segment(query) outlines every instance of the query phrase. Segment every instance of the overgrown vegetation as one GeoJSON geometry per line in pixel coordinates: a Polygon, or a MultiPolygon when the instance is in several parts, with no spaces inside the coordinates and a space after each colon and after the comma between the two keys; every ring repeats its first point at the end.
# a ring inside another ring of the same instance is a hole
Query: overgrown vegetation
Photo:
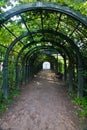
{"type": "Polygon", "coordinates": [[[1,113],[4,112],[7,108],[8,110],[8,105],[14,101],[12,100],[20,94],[20,91],[18,90],[13,90],[11,91],[10,92],[8,98],[9,99],[5,99],[3,96],[2,90],[1,92],[0,90],[0,111],[1,113]]]}
{"type": "Polygon", "coordinates": [[[71,93],[69,92],[70,97],[72,98],[72,102],[73,102],[76,109],[76,113],[80,118],[81,121],[84,121],[87,117],[87,96],[82,97],[84,98],[79,99],[77,96],[75,91],[71,93]]]}
{"type": "Polygon", "coordinates": [[[87,97],[86,96],[84,97],[81,99],[80,99],[77,97],[74,98],[74,100],[75,104],[79,106],[81,108],[78,112],[79,114],[82,118],[83,120],[86,116],[87,118],[87,97]]]}

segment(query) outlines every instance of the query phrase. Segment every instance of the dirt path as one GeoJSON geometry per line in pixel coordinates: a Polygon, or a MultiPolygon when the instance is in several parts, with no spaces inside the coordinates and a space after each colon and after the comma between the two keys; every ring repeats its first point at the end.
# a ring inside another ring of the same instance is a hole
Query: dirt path
{"type": "Polygon", "coordinates": [[[80,126],[80,124],[77,117],[75,115],[74,109],[73,109],[66,92],[66,88],[62,82],[63,81],[59,82],[58,81],[55,77],[54,73],[53,73],[50,71],[43,71],[37,75],[29,84],[29,85],[24,88],[20,96],[17,97],[16,101],[10,106],[9,111],[8,109],[0,120],[0,127],[3,129],[0,129],[1,130],[82,130],[80,126]]]}

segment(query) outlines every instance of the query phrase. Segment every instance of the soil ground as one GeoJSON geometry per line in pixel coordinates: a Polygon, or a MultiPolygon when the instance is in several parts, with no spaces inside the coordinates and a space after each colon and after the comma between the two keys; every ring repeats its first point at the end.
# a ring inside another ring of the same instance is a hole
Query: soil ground
{"type": "Polygon", "coordinates": [[[50,71],[42,71],[37,75],[36,75],[32,81],[27,85],[22,87],[22,91],[20,95],[17,97],[16,98],[14,102],[4,114],[0,118],[0,130],[82,130],[81,125],[81,124],[78,117],[76,116],[76,112],[74,108],[72,102],[71,104],[70,99],[68,95],[67,94],[67,88],[64,84],[63,81],[60,81],[56,78],[54,73],[50,71]]]}

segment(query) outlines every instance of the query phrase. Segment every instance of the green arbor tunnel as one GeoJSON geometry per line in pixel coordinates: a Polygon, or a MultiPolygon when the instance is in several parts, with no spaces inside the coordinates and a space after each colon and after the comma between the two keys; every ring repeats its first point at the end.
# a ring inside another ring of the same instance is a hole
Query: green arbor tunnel
{"type": "Polygon", "coordinates": [[[55,3],[47,2],[33,2],[35,3],[31,3],[18,6],[0,15],[0,53],[3,63],[3,70],[2,79],[3,81],[2,88],[4,95],[5,98],[9,97],[8,96],[8,92],[13,89],[18,87],[24,83],[27,83],[34,75],[35,74],[42,69],[42,64],[45,60],[51,63],[51,68],[57,73],[59,68],[58,67],[58,55],[61,55],[63,57],[64,65],[64,81],[69,84],[69,90],[72,91],[73,89],[74,84],[77,84],[77,93],[80,98],[83,96],[85,85],[85,79],[83,73],[86,67],[86,63],[85,62],[87,59],[84,55],[87,51],[87,17],[77,12],[76,12],[69,8],[64,6],[61,6],[55,3]],[[57,58],[54,57],[53,54],[57,54],[57,58]]]}

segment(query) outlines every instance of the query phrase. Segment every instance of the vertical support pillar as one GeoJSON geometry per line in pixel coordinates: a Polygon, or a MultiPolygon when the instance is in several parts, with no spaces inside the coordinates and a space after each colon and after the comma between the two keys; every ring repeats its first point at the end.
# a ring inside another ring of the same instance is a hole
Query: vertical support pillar
{"type": "Polygon", "coordinates": [[[30,64],[30,81],[32,78],[32,66],[30,64]]]}
{"type": "Polygon", "coordinates": [[[57,55],[57,69],[56,73],[58,73],[58,52],[57,55]]]}
{"type": "Polygon", "coordinates": [[[71,92],[73,89],[73,74],[72,67],[72,63],[69,63],[69,91],[71,92]]]}
{"type": "Polygon", "coordinates": [[[3,68],[3,90],[4,98],[6,98],[7,100],[8,96],[8,64],[6,63],[4,63],[3,68]]]}
{"type": "Polygon", "coordinates": [[[22,84],[24,84],[24,64],[22,62],[22,84]]]}
{"type": "Polygon", "coordinates": [[[28,83],[28,68],[29,70],[28,66],[28,62],[27,65],[27,69],[26,67],[27,70],[26,71],[27,81],[28,83]]]}
{"type": "Polygon", "coordinates": [[[33,68],[32,70],[33,67],[31,65],[31,80],[33,76],[33,68]]]}
{"type": "Polygon", "coordinates": [[[24,73],[23,78],[25,84],[26,82],[26,64],[24,64],[24,73]]]}
{"type": "Polygon", "coordinates": [[[66,55],[64,58],[64,79],[65,83],[67,79],[67,70],[66,59],[66,55]]]}
{"type": "Polygon", "coordinates": [[[83,68],[80,66],[78,66],[78,95],[77,93],[78,98],[82,98],[83,96],[83,74],[82,76],[83,68]]]}
{"type": "Polygon", "coordinates": [[[75,64],[73,64],[73,79],[75,83],[75,64]]]}
{"type": "Polygon", "coordinates": [[[30,81],[30,64],[28,67],[28,78],[30,81]]]}
{"type": "Polygon", "coordinates": [[[19,88],[19,68],[17,63],[16,65],[16,86],[18,90],[19,88]]]}
{"type": "Polygon", "coordinates": [[[27,71],[28,71],[27,74],[28,82],[29,80],[29,62],[28,64],[27,68],[28,66],[27,71]]]}
{"type": "Polygon", "coordinates": [[[21,84],[19,85],[22,85],[22,65],[21,63],[21,68],[20,72],[21,76],[21,81],[20,79],[21,83],[20,81],[21,84]]]}
{"type": "Polygon", "coordinates": [[[26,61],[25,68],[25,85],[27,81],[27,63],[26,61]]]}

